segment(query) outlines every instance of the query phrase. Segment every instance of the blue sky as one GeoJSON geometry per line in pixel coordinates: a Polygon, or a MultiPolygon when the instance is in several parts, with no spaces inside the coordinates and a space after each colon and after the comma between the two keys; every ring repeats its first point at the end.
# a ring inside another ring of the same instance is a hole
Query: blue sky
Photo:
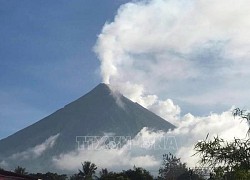
{"type": "Polygon", "coordinates": [[[190,113],[196,116],[209,116],[212,112],[221,113],[228,110],[233,106],[244,108],[250,107],[248,95],[250,72],[248,67],[250,66],[250,20],[250,2],[246,0],[233,1],[221,0],[202,1],[188,0],[140,0],[131,2],[124,0],[35,0],[0,0],[0,124],[0,139],[5,137],[39,120],[88,92],[99,83],[103,81],[110,84],[126,96],[173,123],[181,121],[185,114],[190,113]]]}
{"type": "Polygon", "coordinates": [[[51,113],[62,107],[66,104],[85,94],[101,81],[100,76],[98,72],[99,62],[95,54],[92,49],[96,41],[96,39],[106,21],[112,21],[117,10],[120,4],[126,2],[118,0],[107,0],[103,1],[97,0],[57,0],[53,1],[47,0],[40,0],[36,1],[28,0],[0,0],[0,7],[0,85],[0,138],[5,137],[51,113]]]}

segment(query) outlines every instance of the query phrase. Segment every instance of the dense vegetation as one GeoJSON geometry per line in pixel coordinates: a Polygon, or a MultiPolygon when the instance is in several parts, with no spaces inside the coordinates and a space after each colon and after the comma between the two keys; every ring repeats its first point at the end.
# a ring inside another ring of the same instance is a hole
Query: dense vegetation
{"type": "MultiPolygon", "coordinates": [[[[250,127],[246,135],[247,139],[239,139],[235,138],[234,141],[230,142],[218,137],[219,136],[215,137],[211,140],[207,140],[208,136],[205,140],[199,142],[195,144],[196,155],[200,155],[200,161],[201,165],[204,165],[210,167],[212,171],[211,170],[210,180],[219,180],[223,179],[232,180],[250,180],[250,138],[249,140],[250,127]]],[[[250,121],[250,113],[244,110],[236,108],[233,113],[234,117],[238,116],[249,123],[250,121]]]]}
{"type": "Polygon", "coordinates": [[[184,180],[189,179],[198,180],[202,179],[193,171],[187,168],[185,163],[181,163],[180,160],[171,154],[168,155],[163,155],[163,162],[162,166],[159,170],[159,174],[158,178],[154,178],[150,173],[150,172],[140,167],[135,167],[135,165],[133,169],[125,170],[121,171],[123,172],[118,172],[108,171],[106,168],[97,173],[97,167],[95,164],[88,161],[83,163],[81,169],[79,169],[77,173],[71,176],[67,176],[66,174],[58,175],[60,174],[48,172],[44,174],[43,173],[31,174],[28,173],[25,168],[18,166],[13,172],[23,175],[28,175],[37,179],[50,180],[91,180],[95,179],[102,180],[150,180],[157,179],[161,180],[165,179],[178,180],[184,180]]]}

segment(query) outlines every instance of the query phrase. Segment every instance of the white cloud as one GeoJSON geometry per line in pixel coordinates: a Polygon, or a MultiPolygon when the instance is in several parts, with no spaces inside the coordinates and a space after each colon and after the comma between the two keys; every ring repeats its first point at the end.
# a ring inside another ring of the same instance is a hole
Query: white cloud
{"type": "MultiPolygon", "coordinates": [[[[223,0],[219,1],[213,0],[206,1],[188,0],[161,0],[143,1],[144,0],[128,3],[120,7],[114,21],[110,23],[106,23],[96,43],[95,50],[98,55],[101,62],[101,72],[104,82],[120,87],[119,90],[130,98],[146,107],[150,106],[155,103],[159,104],[155,99],[165,99],[172,98],[178,100],[178,102],[195,103],[206,109],[206,105],[212,105],[215,110],[217,105],[220,104],[227,108],[233,105],[241,105],[245,106],[250,105],[244,89],[249,89],[249,85],[244,84],[250,79],[249,61],[250,53],[249,54],[250,42],[249,32],[250,26],[250,2],[246,0],[232,1],[223,0]],[[221,96],[225,91],[228,95],[221,96]]],[[[196,110],[192,110],[197,114],[196,110]]]]}
{"type": "Polygon", "coordinates": [[[156,161],[154,157],[149,155],[145,155],[132,157],[129,153],[127,154],[121,150],[105,150],[99,151],[88,150],[84,151],[72,152],[68,154],[59,155],[61,156],[54,158],[54,162],[56,167],[60,169],[73,171],[76,169],[81,167],[81,162],[88,161],[95,162],[93,163],[97,164],[98,168],[107,168],[111,170],[119,170],[131,168],[135,165],[138,166],[148,168],[154,166],[159,165],[158,161],[156,161]]]}
{"type": "Polygon", "coordinates": [[[39,157],[47,150],[53,147],[56,141],[59,136],[59,134],[55,134],[57,135],[52,136],[47,139],[41,144],[37,145],[34,147],[30,148],[25,151],[21,152],[11,155],[10,159],[17,160],[34,159],[39,157]]]}
{"type": "Polygon", "coordinates": [[[231,110],[218,114],[214,113],[206,117],[196,117],[190,114],[188,114],[182,117],[180,126],[172,132],[170,134],[175,136],[180,143],[179,145],[179,149],[177,152],[177,156],[181,157],[182,161],[187,162],[189,166],[194,167],[198,160],[198,156],[190,157],[195,153],[194,149],[194,144],[201,140],[205,139],[209,132],[209,138],[212,138],[217,135],[222,138],[226,140],[230,141],[234,139],[234,137],[241,138],[246,138],[246,134],[248,129],[248,125],[246,121],[242,121],[242,120],[238,118],[234,118],[232,115],[232,110],[231,110]]]}
{"type": "MultiPolygon", "coordinates": [[[[178,124],[178,121],[176,121],[178,118],[180,114],[181,110],[179,106],[174,104],[172,100],[168,99],[164,101],[160,100],[159,99],[157,95],[154,95],[146,94],[144,89],[142,85],[134,84],[129,83],[131,82],[127,82],[125,83],[117,83],[114,85],[110,85],[112,91],[117,92],[115,91],[123,92],[123,95],[127,97],[131,100],[138,103],[146,108],[147,108],[163,118],[176,125],[178,124]]],[[[118,105],[122,104],[116,96],[117,102],[118,100],[118,105]]]]}
{"type": "Polygon", "coordinates": [[[226,140],[230,141],[234,139],[234,137],[241,138],[245,138],[248,128],[248,123],[232,116],[232,111],[230,110],[219,114],[214,114],[204,117],[195,117],[189,113],[180,119],[179,127],[172,131],[168,132],[161,132],[163,131],[153,132],[144,127],[131,141],[128,141],[122,148],[109,149],[104,146],[99,146],[99,149],[93,150],[94,149],[81,148],[66,154],[62,154],[53,158],[53,163],[58,169],[69,170],[73,171],[74,170],[81,167],[81,162],[90,161],[96,164],[100,168],[107,168],[110,170],[120,171],[124,169],[132,168],[134,165],[146,168],[154,172],[158,170],[162,162],[162,154],[170,152],[175,153],[177,157],[180,157],[182,161],[187,163],[189,167],[194,167],[199,165],[197,163],[200,157],[196,156],[191,156],[195,153],[194,148],[195,143],[206,138],[206,137],[209,132],[209,139],[210,139],[218,135],[226,140]]]}
{"type": "Polygon", "coordinates": [[[152,111],[154,111],[153,112],[167,120],[173,124],[178,126],[180,122],[179,123],[180,113],[181,111],[179,106],[178,105],[174,105],[173,101],[170,99],[168,99],[164,101],[158,101],[147,108],[152,111]]]}
{"type": "Polygon", "coordinates": [[[153,137],[157,133],[149,134],[146,129],[143,129],[137,137],[131,141],[130,140],[126,143],[120,148],[107,148],[105,143],[101,145],[97,143],[97,141],[93,147],[94,147],[98,144],[98,149],[87,149],[85,146],[85,150],[82,145],[82,147],[71,152],[54,157],[53,160],[54,164],[58,169],[69,170],[73,171],[74,170],[81,167],[81,162],[90,161],[96,164],[100,168],[107,168],[110,170],[119,170],[131,168],[135,165],[136,166],[147,168],[157,167],[160,165],[160,161],[155,158],[153,154],[145,153],[145,149],[141,147],[143,135],[147,134],[147,136],[153,137]]]}

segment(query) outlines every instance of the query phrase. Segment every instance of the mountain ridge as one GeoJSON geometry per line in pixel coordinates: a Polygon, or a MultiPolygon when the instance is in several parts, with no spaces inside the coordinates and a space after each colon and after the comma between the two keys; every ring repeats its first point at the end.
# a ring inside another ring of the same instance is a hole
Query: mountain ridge
{"type": "MultiPolygon", "coordinates": [[[[23,129],[4,139],[0,140],[0,162],[6,160],[6,157],[10,157],[14,154],[27,151],[29,149],[43,143],[49,138],[58,134],[59,134],[53,148],[43,154],[44,155],[37,160],[46,164],[50,157],[64,153],[70,152],[76,148],[76,136],[101,136],[107,133],[112,133],[121,136],[129,136],[133,137],[144,127],[148,127],[149,129],[167,131],[175,128],[175,126],[143,107],[137,103],[133,102],[119,93],[114,96],[113,92],[108,85],[101,83],[89,92],[46,117],[35,123],[23,129]],[[117,104],[117,98],[122,102],[122,106],[117,104]]],[[[32,168],[32,165],[27,167],[32,168]]]]}

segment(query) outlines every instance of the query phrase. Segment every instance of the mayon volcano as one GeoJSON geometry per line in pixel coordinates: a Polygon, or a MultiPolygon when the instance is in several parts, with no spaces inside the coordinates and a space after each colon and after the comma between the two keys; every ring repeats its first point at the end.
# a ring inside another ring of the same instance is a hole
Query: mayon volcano
{"type": "MultiPolygon", "coordinates": [[[[110,134],[118,136],[129,136],[134,137],[145,127],[154,130],[168,131],[175,128],[175,126],[143,107],[137,103],[133,102],[119,93],[112,91],[109,85],[101,83],[90,92],[41,120],[31,125],[0,141],[0,166],[12,169],[18,165],[25,167],[30,171],[36,172],[43,171],[49,171],[56,170],[52,162],[52,158],[75,150],[78,146],[76,141],[76,137],[83,136],[103,136],[106,134],[110,134]]],[[[79,158],[79,164],[83,161],[79,158]]]]}

